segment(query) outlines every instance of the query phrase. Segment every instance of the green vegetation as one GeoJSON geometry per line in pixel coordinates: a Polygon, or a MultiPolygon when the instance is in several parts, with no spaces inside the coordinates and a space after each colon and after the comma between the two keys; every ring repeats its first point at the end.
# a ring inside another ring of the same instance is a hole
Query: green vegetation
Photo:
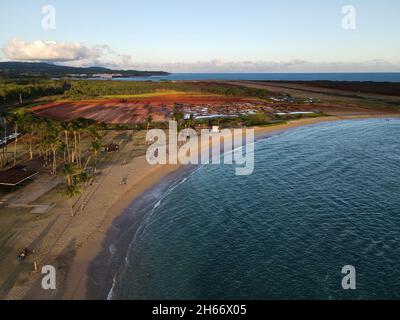
{"type": "MultiPolygon", "coordinates": [[[[97,123],[93,120],[80,118],[69,121],[59,121],[39,116],[32,112],[25,109],[18,108],[7,112],[3,114],[3,119],[7,126],[12,128],[13,134],[19,133],[19,135],[24,137],[23,142],[27,145],[28,151],[28,156],[27,160],[31,160],[35,157],[43,159],[45,165],[52,163],[52,173],[56,175],[57,169],[57,158],[61,154],[65,163],[75,163],[79,168],[86,169],[87,165],[83,165],[84,152],[90,152],[94,158],[96,157],[101,139],[101,133],[104,129],[103,125],[97,123]],[[83,136],[90,139],[90,150],[82,150],[83,142],[83,136]]],[[[13,164],[18,160],[17,147],[21,139],[18,138],[13,140],[14,150],[13,164]]],[[[2,159],[1,163],[3,167],[9,164],[6,159],[2,159]]],[[[5,128],[2,128],[3,133],[5,128]]]]}
{"type": "Polygon", "coordinates": [[[266,99],[271,95],[266,90],[260,89],[248,88],[212,82],[203,82],[199,83],[193,82],[181,82],[177,83],[167,82],[142,82],[120,81],[80,80],[21,80],[13,81],[12,80],[0,80],[0,103],[11,103],[20,102],[21,97],[23,101],[56,95],[60,95],[64,98],[76,99],[97,98],[128,98],[133,96],[142,95],[142,97],[150,97],[154,95],[166,94],[169,92],[180,93],[207,94],[266,99]]]}
{"type": "Polygon", "coordinates": [[[164,75],[169,75],[169,73],[161,71],[148,71],[126,70],[114,70],[102,67],[74,67],[64,66],[46,63],[22,62],[0,62],[0,76],[9,78],[46,77],[60,78],[65,77],[92,77],[98,74],[103,74],[128,77],[141,76],[164,75]]]}
{"type": "MultiPolygon", "coordinates": [[[[24,109],[18,108],[3,114],[3,117],[7,126],[12,128],[14,132],[24,136],[20,139],[14,139],[13,143],[13,155],[12,164],[14,167],[17,163],[17,159],[21,159],[17,153],[19,143],[24,143],[27,147],[28,151],[26,160],[39,159],[43,161],[44,167],[50,167],[53,175],[59,174],[65,177],[65,188],[59,193],[63,196],[68,198],[72,205],[72,199],[81,192],[82,185],[85,185],[93,179],[96,173],[96,168],[98,155],[102,147],[102,140],[104,127],[92,120],[84,119],[76,119],[69,121],[57,121],[42,117],[24,109]]],[[[9,146],[3,145],[3,151],[0,155],[0,163],[1,167],[6,167],[10,164],[5,151],[9,146]]]]}
{"type": "Polygon", "coordinates": [[[7,80],[0,80],[0,103],[11,103],[24,101],[27,99],[29,100],[42,97],[63,94],[69,89],[70,85],[66,81],[48,80],[19,80],[15,81],[7,80]]]}
{"type": "Polygon", "coordinates": [[[172,92],[177,93],[181,92],[190,93],[206,93],[215,95],[219,95],[243,97],[250,97],[263,99],[267,99],[270,95],[266,90],[249,88],[242,87],[210,82],[206,83],[187,83],[181,82],[177,83],[167,82],[136,82],[114,81],[95,81],[69,81],[70,86],[69,90],[65,92],[65,97],[83,99],[81,98],[105,97],[112,98],[116,96],[120,98],[126,98],[132,95],[140,95],[143,97],[162,94],[162,92],[172,92]]]}
{"type": "Polygon", "coordinates": [[[241,119],[244,126],[258,126],[268,124],[272,123],[271,122],[271,117],[267,115],[264,113],[259,112],[259,113],[249,115],[245,115],[241,116],[241,119]]]}
{"type": "Polygon", "coordinates": [[[280,115],[274,115],[274,119],[279,120],[296,120],[306,118],[311,118],[326,117],[331,116],[327,114],[322,112],[318,112],[316,113],[302,114],[298,114],[280,115]]]}

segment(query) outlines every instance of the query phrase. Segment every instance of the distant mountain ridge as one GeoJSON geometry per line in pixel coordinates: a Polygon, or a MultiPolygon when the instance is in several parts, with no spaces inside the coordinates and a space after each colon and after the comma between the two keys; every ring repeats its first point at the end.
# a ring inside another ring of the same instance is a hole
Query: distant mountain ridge
{"type": "Polygon", "coordinates": [[[159,71],[149,71],[127,70],[117,70],[100,67],[72,67],[39,62],[0,62],[0,76],[7,77],[19,77],[27,76],[38,77],[42,76],[53,77],[81,77],[85,78],[92,77],[124,77],[147,76],[158,76],[169,75],[169,72],[159,71]]]}

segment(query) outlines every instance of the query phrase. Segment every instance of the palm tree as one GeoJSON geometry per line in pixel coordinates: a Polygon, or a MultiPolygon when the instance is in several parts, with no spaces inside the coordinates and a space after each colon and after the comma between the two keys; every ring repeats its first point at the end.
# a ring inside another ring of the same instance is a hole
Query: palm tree
{"type": "MultiPolygon", "coordinates": [[[[1,166],[2,168],[6,166],[6,159],[5,148],[6,144],[4,142],[4,145],[2,147],[1,166]]],[[[0,133],[2,133],[6,131],[6,128],[1,125],[0,126],[0,133]]]]}
{"type": "Polygon", "coordinates": [[[20,118],[21,126],[24,131],[28,133],[29,145],[29,160],[32,160],[34,155],[33,145],[33,141],[34,137],[37,132],[37,127],[41,119],[32,112],[25,112],[20,114],[20,118]]]}
{"type": "Polygon", "coordinates": [[[18,109],[20,110],[17,110],[9,112],[6,114],[6,118],[8,118],[8,121],[12,123],[14,128],[14,159],[13,163],[15,167],[17,160],[17,155],[18,135],[20,133],[18,133],[20,121],[21,121],[23,112],[22,109],[18,109]]]}
{"type": "Polygon", "coordinates": [[[95,127],[95,131],[97,131],[97,134],[100,138],[100,128],[97,124],[95,120],[83,118],[79,118],[75,120],[75,126],[77,129],[77,135],[78,139],[77,146],[78,146],[77,151],[77,163],[80,168],[82,168],[82,134],[86,134],[86,133],[90,134],[91,130],[91,127],[95,127]]]}
{"type": "Polygon", "coordinates": [[[52,156],[52,174],[56,175],[57,173],[57,152],[60,148],[62,144],[59,137],[60,137],[61,128],[58,124],[54,122],[50,122],[48,129],[47,139],[50,150],[51,148],[52,156]]]}
{"type": "Polygon", "coordinates": [[[89,133],[92,139],[90,149],[93,155],[94,159],[94,171],[96,174],[97,170],[97,160],[98,154],[101,150],[102,146],[101,140],[102,136],[100,131],[100,127],[96,124],[89,126],[89,133]]]}
{"type": "Polygon", "coordinates": [[[65,177],[67,186],[72,186],[76,181],[75,177],[80,173],[78,169],[75,164],[71,163],[65,163],[63,169],[61,173],[61,175],[65,177]]]}
{"type": "Polygon", "coordinates": [[[71,156],[69,146],[69,136],[71,128],[71,123],[67,121],[63,121],[62,123],[61,121],[61,126],[64,133],[64,140],[65,148],[67,155],[67,161],[65,162],[71,162],[71,156]]]}
{"type": "Polygon", "coordinates": [[[65,142],[63,140],[60,140],[60,146],[59,148],[62,153],[63,153],[63,157],[64,163],[67,163],[66,147],[65,142]]]}
{"type": "Polygon", "coordinates": [[[152,115],[148,115],[146,122],[147,124],[146,135],[146,137],[149,130],[149,128],[153,120],[153,119],[152,115]]]}
{"type": "Polygon", "coordinates": [[[6,166],[8,162],[7,155],[8,148],[7,147],[7,124],[6,115],[7,114],[3,113],[2,117],[3,119],[4,127],[4,145],[2,149],[3,149],[4,166],[6,166]]]}
{"type": "Polygon", "coordinates": [[[75,215],[73,207],[73,198],[79,195],[82,191],[79,187],[79,185],[74,183],[75,184],[69,185],[63,190],[60,193],[62,197],[67,198],[69,203],[71,216],[74,217],[75,215]]]}
{"type": "Polygon", "coordinates": [[[184,117],[184,113],[179,111],[174,111],[173,115],[173,119],[177,122],[177,129],[180,130],[182,121],[183,121],[184,117]]]}
{"type": "Polygon", "coordinates": [[[79,182],[83,183],[85,188],[87,187],[90,182],[94,179],[94,176],[85,171],[82,171],[77,177],[79,181],[79,182]]]}
{"type": "Polygon", "coordinates": [[[86,120],[87,119],[80,118],[76,119],[75,119],[70,122],[70,128],[72,132],[74,140],[74,148],[71,157],[71,162],[76,162],[76,163],[80,168],[81,164],[80,154],[81,152],[81,135],[85,128],[86,120]]]}
{"type": "Polygon", "coordinates": [[[94,158],[94,171],[96,174],[97,170],[97,162],[98,154],[100,151],[102,147],[102,145],[99,139],[98,140],[97,138],[93,140],[91,144],[91,150],[93,154],[94,158]]]}
{"type": "Polygon", "coordinates": [[[65,189],[60,192],[61,196],[67,198],[68,198],[70,206],[71,214],[71,216],[74,216],[73,203],[73,198],[78,195],[81,194],[82,190],[81,190],[79,185],[80,181],[79,176],[81,172],[76,166],[74,163],[65,163],[63,169],[61,173],[61,175],[65,177],[66,181],[66,185],[65,189]]]}

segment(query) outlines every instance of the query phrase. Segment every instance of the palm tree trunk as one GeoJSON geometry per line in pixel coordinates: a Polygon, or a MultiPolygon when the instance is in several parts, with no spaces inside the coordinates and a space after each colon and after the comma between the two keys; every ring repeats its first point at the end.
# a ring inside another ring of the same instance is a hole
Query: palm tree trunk
{"type": "Polygon", "coordinates": [[[14,128],[15,133],[14,148],[14,166],[16,165],[17,159],[17,152],[18,136],[18,124],[15,124],[14,128]]]}
{"type": "Polygon", "coordinates": [[[74,149],[72,153],[72,155],[71,162],[74,163],[76,159],[77,166],[78,165],[77,154],[77,136],[76,131],[73,132],[74,140],[74,149]]]}
{"type": "Polygon", "coordinates": [[[68,142],[68,131],[66,130],[64,130],[65,139],[66,149],[67,150],[68,162],[70,162],[70,154],[68,142]]]}
{"type": "Polygon", "coordinates": [[[52,151],[53,153],[53,174],[56,175],[57,173],[57,165],[56,154],[56,150],[54,147],[52,151]]]}
{"type": "Polygon", "coordinates": [[[88,165],[91,159],[91,155],[89,155],[89,157],[87,159],[83,168],[84,171],[86,171],[88,165]]]}
{"type": "Polygon", "coordinates": [[[78,165],[80,169],[82,166],[81,151],[81,134],[82,133],[78,132],[78,165]]]}
{"type": "Polygon", "coordinates": [[[70,186],[72,185],[72,176],[71,175],[67,175],[66,180],[67,178],[67,185],[70,186]]]}
{"type": "MultiPolygon", "coordinates": [[[[147,136],[149,129],[149,122],[147,122],[146,136],[147,136]]],[[[148,141],[146,139],[145,145],[148,145],[148,141]]]]}
{"type": "Polygon", "coordinates": [[[33,158],[33,148],[32,141],[33,139],[32,134],[33,133],[29,134],[29,160],[32,160],[33,158]]]}
{"type": "Polygon", "coordinates": [[[3,117],[4,127],[4,142],[5,144],[3,146],[3,158],[4,164],[3,162],[4,167],[7,166],[7,144],[6,140],[7,134],[7,124],[6,119],[7,118],[3,117]]]}

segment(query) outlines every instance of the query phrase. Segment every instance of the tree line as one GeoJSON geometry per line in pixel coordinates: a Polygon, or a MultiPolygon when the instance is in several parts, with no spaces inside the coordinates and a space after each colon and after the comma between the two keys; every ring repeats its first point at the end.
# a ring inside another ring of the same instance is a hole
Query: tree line
{"type": "Polygon", "coordinates": [[[48,96],[64,94],[68,90],[70,85],[66,81],[50,80],[38,80],[34,81],[28,80],[20,80],[16,81],[6,80],[0,80],[0,103],[7,103],[20,102],[26,99],[33,99],[48,96]]]}
{"type": "Polygon", "coordinates": [[[47,96],[60,95],[64,98],[77,99],[91,98],[116,95],[130,95],[152,93],[158,90],[173,90],[183,92],[196,92],[223,95],[242,97],[253,97],[261,99],[267,99],[270,95],[265,89],[248,88],[232,85],[213,82],[156,82],[146,81],[142,82],[99,80],[3,80],[0,80],[0,103],[5,103],[20,102],[21,100],[30,100],[47,96]]]}

